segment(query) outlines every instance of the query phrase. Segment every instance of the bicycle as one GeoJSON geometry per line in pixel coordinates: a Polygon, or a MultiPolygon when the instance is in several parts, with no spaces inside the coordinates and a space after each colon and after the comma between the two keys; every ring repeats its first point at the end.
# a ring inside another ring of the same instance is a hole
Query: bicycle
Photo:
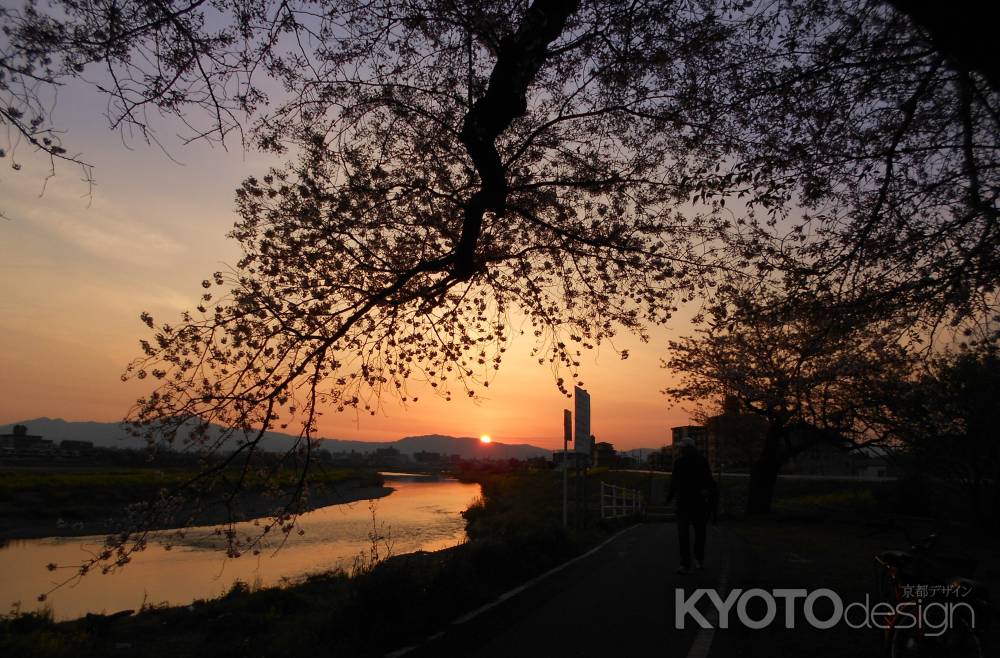
{"type": "Polygon", "coordinates": [[[885,625],[882,637],[882,653],[889,658],[920,658],[924,657],[959,658],[985,658],[985,625],[988,619],[990,601],[988,592],[983,584],[971,578],[976,568],[976,561],[967,555],[936,549],[938,533],[932,533],[920,542],[913,542],[908,532],[903,530],[911,546],[909,551],[885,550],[874,557],[877,565],[876,593],[880,602],[889,604],[891,611],[885,614],[885,625]],[[929,633],[922,615],[933,603],[946,613],[941,628],[932,628],[929,633]]]}

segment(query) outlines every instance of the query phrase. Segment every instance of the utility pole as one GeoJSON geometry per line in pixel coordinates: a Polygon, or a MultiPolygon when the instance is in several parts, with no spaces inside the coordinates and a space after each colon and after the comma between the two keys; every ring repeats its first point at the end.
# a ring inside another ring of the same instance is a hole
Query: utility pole
{"type": "Polygon", "coordinates": [[[563,473],[563,501],[562,520],[564,529],[568,527],[568,444],[572,436],[572,413],[565,408],[563,413],[564,429],[563,473]]]}

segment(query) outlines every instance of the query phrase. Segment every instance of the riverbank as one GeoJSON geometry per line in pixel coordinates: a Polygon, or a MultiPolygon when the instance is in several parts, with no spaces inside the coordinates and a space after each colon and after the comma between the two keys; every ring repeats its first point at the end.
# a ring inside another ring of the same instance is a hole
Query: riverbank
{"type": "MultiPolygon", "coordinates": [[[[195,473],[186,470],[130,469],[95,470],[89,469],[65,469],[57,470],[24,469],[0,471],[0,540],[102,535],[119,531],[124,527],[126,507],[154,499],[160,490],[170,488],[188,480],[195,473]]],[[[335,469],[314,475],[309,495],[303,502],[303,512],[327,506],[383,497],[393,492],[377,471],[357,469],[335,469]]],[[[281,493],[291,494],[291,487],[282,488],[277,495],[251,483],[241,495],[238,520],[249,520],[270,515],[282,502],[281,493]]],[[[201,506],[195,517],[197,525],[215,525],[227,522],[230,514],[224,502],[215,501],[201,506]]],[[[170,529],[171,523],[153,525],[154,530],[170,529]]],[[[189,514],[177,514],[179,519],[189,514]]]]}
{"type": "Polygon", "coordinates": [[[258,589],[239,584],[223,597],[175,607],[147,606],[137,612],[106,616],[91,615],[74,621],[53,622],[51,613],[12,614],[0,620],[0,654],[40,656],[110,656],[140,653],[151,658],[206,655],[227,656],[287,656],[315,653],[318,647],[334,655],[379,656],[445,625],[458,616],[494,599],[501,593],[581,552],[614,529],[597,524],[577,530],[565,530],[558,524],[561,480],[548,471],[482,477],[483,499],[466,513],[469,542],[437,552],[418,552],[354,564],[354,568],[313,575],[285,586],[258,589]]]}

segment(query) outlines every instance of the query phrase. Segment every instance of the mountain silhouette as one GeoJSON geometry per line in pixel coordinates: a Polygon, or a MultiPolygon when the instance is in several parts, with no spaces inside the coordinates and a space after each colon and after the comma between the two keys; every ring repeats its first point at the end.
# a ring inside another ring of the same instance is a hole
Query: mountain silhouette
{"type": "MultiPolygon", "coordinates": [[[[432,434],[417,436],[410,436],[391,441],[370,441],[331,439],[323,439],[322,447],[331,452],[349,452],[368,453],[380,448],[392,447],[407,455],[422,451],[439,453],[444,456],[458,455],[464,458],[497,459],[522,459],[551,456],[551,450],[527,444],[507,444],[496,441],[486,445],[476,438],[432,434]]],[[[89,421],[69,421],[58,418],[41,417],[0,426],[0,434],[10,433],[15,424],[26,425],[29,433],[53,440],[57,443],[62,440],[74,440],[91,441],[95,446],[111,448],[141,449],[146,447],[145,440],[129,435],[121,423],[113,423],[89,421]]],[[[272,452],[282,452],[291,447],[296,440],[295,436],[279,432],[268,432],[262,440],[261,449],[272,452]]],[[[180,442],[173,447],[180,449],[184,446],[180,442]]]]}

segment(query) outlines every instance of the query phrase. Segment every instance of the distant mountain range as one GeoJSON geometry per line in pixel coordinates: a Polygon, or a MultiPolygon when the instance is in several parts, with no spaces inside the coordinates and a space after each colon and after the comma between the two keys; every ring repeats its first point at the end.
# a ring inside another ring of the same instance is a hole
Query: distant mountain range
{"type": "MultiPolygon", "coordinates": [[[[330,439],[323,439],[323,447],[332,452],[351,452],[368,453],[380,448],[392,447],[407,455],[422,451],[439,453],[446,456],[456,454],[464,458],[499,459],[522,459],[551,456],[551,450],[525,444],[507,444],[495,441],[486,445],[476,438],[433,434],[406,437],[393,441],[369,441],[330,439]]],[[[0,434],[11,433],[14,424],[26,425],[28,433],[58,442],[62,440],[78,440],[89,441],[101,447],[141,449],[146,445],[143,440],[130,436],[120,424],[89,421],[71,421],[43,417],[0,426],[0,434]]],[[[288,449],[297,437],[278,432],[267,432],[260,447],[268,451],[279,452],[288,449]]]]}

